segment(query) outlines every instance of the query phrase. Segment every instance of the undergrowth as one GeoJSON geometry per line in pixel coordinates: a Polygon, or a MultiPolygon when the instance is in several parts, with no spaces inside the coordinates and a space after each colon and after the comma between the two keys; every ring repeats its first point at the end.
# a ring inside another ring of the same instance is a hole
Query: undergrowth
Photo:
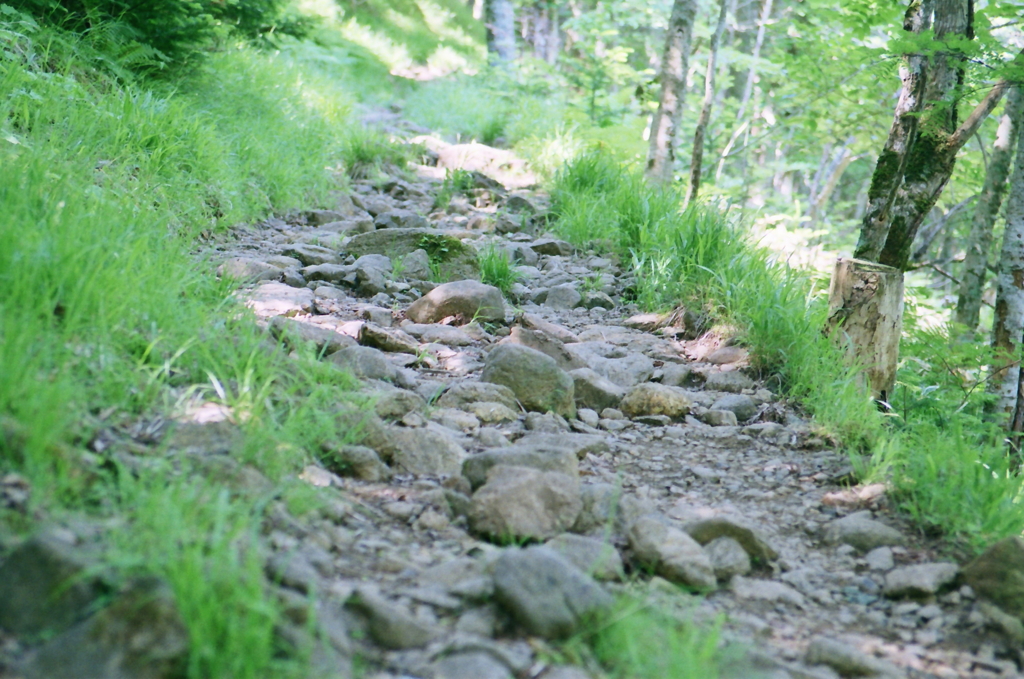
{"type": "Polygon", "coordinates": [[[512,286],[520,280],[521,276],[515,267],[508,252],[491,244],[479,254],[479,260],[481,279],[483,283],[491,285],[499,289],[508,298],[512,286]]]}
{"type": "Polygon", "coordinates": [[[845,368],[840,351],[822,333],[827,312],[824,281],[772,261],[767,251],[750,242],[736,225],[715,209],[697,204],[681,210],[682,196],[674,189],[654,188],[607,154],[593,151],[579,156],[557,173],[551,184],[556,232],[578,247],[613,252],[630,264],[636,281],[630,293],[641,308],[664,311],[681,304],[739,328],[739,340],[751,350],[753,364],[767,384],[785,396],[802,403],[825,434],[847,448],[866,479],[886,479],[903,509],[922,522],[979,548],[1006,535],[1019,534],[1024,525],[1019,462],[1008,458],[1001,431],[985,421],[982,368],[990,362],[984,351],[950,341],[950,333],[919,331],[910,311],[892,411],[881,415],[862,387],[855,369],[845,368]]]}

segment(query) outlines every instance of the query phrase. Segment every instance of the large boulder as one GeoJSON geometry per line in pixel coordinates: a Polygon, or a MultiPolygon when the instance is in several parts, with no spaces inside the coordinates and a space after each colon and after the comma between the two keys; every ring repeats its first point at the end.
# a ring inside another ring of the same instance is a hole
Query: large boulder
{"type": "Polygon", "coordinates": [[[962,579],[981,596],[996,602],[1001,609],[1017,618],[1024,619],[1024,539],[1014,536],[995,543],[962,570],[962,579]]]}
{"type": "Polygon", "coordinates": [[[509,387],[526,410],[542,412],[550,411],[569,418],[575,418],[574,388],[573,379],[564,371],[560,369],[554,359],[536,350],[516,344],[504,344],[497,347],[488,354],[480,380],[509,387]]]}
{"type": "Polygon", "coordinates": [[[417,323],[434,323],[451,316],[459,316],[467,323],[474,319],[485,321],[501,321],[505,317],[504,300],[501,292],[498,288],[472,280],[463,280],[439,285],[409,306],[406,312],[407,317],[417,323]]]}
{"type": "Polygon", "coordinates": [[[556,472],[544,472],[532,468],[501,465],[491,468],[485,484],[473,495],[469,512],[470,525],[475,532],[500,541],[527,539],[545,539],[566,531],[574,524],[582,508],[579,481],[571,476],[556,472]]]}
{"type": "Polygon", "coordinates": [[[145,579],[135,583],[117,597],[111,605],[59,636],[50,640],[30,656],[20,674],[27,679],[177,679],[184,676],[189,652],[189,635],[170,588],[167,584],[155,579],[145,579]]]}
{"type": "Polygon", "coordinates": [[[708,556],[697,542],[687,534],[667,524],[659,517],[649,515],[641,517],[633,523],[628,532],[629,544],[636,558],[641,564],[670,581],[699,589],[713,589],[716,585],[716,577],[713,566],[708,556]]]}
{"type": "Polygon", "coordinates": [[[495,562],[494,578],[496,599],[528,633],[551,639],[566,638],[576,632],[585,621],[611,608],[614,600],[595,581],[551,549],[544,547],[531,547],[523,550],[509,549],[495,562]]]}

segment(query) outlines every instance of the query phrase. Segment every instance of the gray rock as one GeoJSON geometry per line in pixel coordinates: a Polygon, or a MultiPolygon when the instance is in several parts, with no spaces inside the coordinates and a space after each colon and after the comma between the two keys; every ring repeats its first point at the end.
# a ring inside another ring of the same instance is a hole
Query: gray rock
{"type": "Polygon", "coordinates": [[[1024,540],[1014,536],[995,543],[962,570],[963,579],[978,595],[996,602],[1001,609],[1018,618],[1024,619],[1024,540]]]}
{"type": "Polygon", "coordinates": [[[353,267],[340,264],[330,263],[304,267],[300,272],[307,281],[321,281],[338,285],[344,284],[349,285],[354,284],[355,280],[353,267]]]}
{"type": "Polygon", "coordinates": [[[394,365],[388,360],[383,352],[375,348],[364,346],[352,346],[340,350],[331,355],[328,360],[357,377],[365,379],[376,379],[394,381],[397,375],[397,371],[394,365]]]}
{"type": "Polygon", "coordinates": [[[801,608],[805,606],[805,598],[801,593],[786,584],[772,580],[751,579],[741,576],[734,576],[731,582],[731,589],[736,596],[741,599],[757,600],[789,604],[801,608]]]}
{"type": "Polygon", "coordinates": [[[380,440],[373,445],[382,458],[397,471],[421,475],[457,475],[466,456],[466,452],[445,427],[431,423],[424,427],[411,427],[392,426],[386,427],[380,440]]]}
{"type": "Polygon", "coordinates": [[[556,361],[560,368],[567,371],[583,367],[579,359],[566,349],[562,341],[539,330],[533,330],[519,326],[513,326],[510,331],[510,336],[501,343],[513,343],[531,348],[546,354],[556,361]]]}
{"type": "Polygon", "coordinates": [[[751,564],[749,555],[740,543],[729,537],[721,537],[713,540],[703,547],[710,559],[716,576],[719,580],[725,581],[737,575],[745,575],[751,571],[751,564]]]}
{"type": "Polygon", "coordinates": [[[525,417],[524,425],[527,430],[543,434],[555,434],[568,432],[570,428],[569,424],[562,416],[549,412],[545,413],[535,412],[528,412],[525,417]]]}
{"type": "Polygon", "coordinates": [[[897,667],[883,660],[874,657],[849,644],[836,640],[823,637],[816,637],[809,643],[805,657],[805,662],[810,665],[827,665],[844,677],[878,677],[888,679],[893,679],[906,676],[897,667]]]}
{"type": "Polygon", "coordinates": [[[699,416],[701,420],[708,425],[717,427],[734,426],[738,426],[738,419],[736,414],[727,410],[708,410],[699,416]]]}
{"type": "Polygon", "coordinates": [[[602,308],[611,310],[615,308],[615,302],[607,293],[600,291],[588,291],[583,295],[582,306],[587,309],[602,308]]]}
{"type": "Polygon", "coordinates": [[[738,393],[745,389],[753,389],[756,385],[752,380],[741,372],[735,370],[727,372],[712,371],[707,373],[704,386],[708,390],[734,393],[738,393]]]}
{"type": "Polygon", "coordinates": [[[683,529],[700,544],[704,545],[721,537],[729,537],[739,542],[753,559],[763,561],[770,561],[778,558],[778,552],[758,529],[737,518],[720,516],[689,521],[684,524],[683,529]]]}
{"type": "Polygon", "coordinates": [[[717,583],[711,561],[698,543],[684,532],[670,526],[657,517],[649,515],[638,518],[628,530],[629,544],[636,558],[641,564],[670,581],[700,589],[713,589],[717,583]]]}
{"type": "Polygon", "coordinates": [[[460,316],[466,324],[475,319],[486,321],[503,321],[505,313],[503,296],[499,289],[473,280],[464,280],[441,284],[413,303],[406,311],[406,317],[418,323],[434,323],[450,316],[460,316]]]}
{"type": "Polygon", "coordinates": [[[557,552],[579,569],[598,580],[619,580],[623,577],[624,569],[623,563],[618,551],[614,546],[604,540],[566,533],[553,538],[546,543],[547,547],[557,552]]]}
{"type": "Polygon", "coordinates": [[[63,631],[87,613],[90,606],[104,591],[103,584],[97,577],[86,575],[94,565],[81,550],[56,535],[44,532],[24,543],[9,554],[0,566],[0,626],[12,633],[22,635],[37,635],[46,631],[63,631]]]}
{"type": "Polygon", "coordinates": [[[361,345],[375,348],[387,352],[418,355],[420,348],[419,343],[411,336],[400,329],[384,327],[370,322],[363,324],[359,331],[358,341],[361,345]]]}
{"type": "Polygon", "coordinates": [[[637,384],[627,392],[620,403],[619,408],[626,416],[633,418],[640,416],[657,415],[663,415],[677,419],[685,417],[689,412],[691,405],[690,399],[682,389],[654,383],[637,384]]]}
{"type": "Polygon", "coordinates": [[[384,420],[400,420],[411,412],[422,412],[427,406],[426,401],[417,393],[409,390],[397,388],[390,388],[383,383],[378,383],[384,387],[371,392],[371,396],[375,413],[384,420]]]}
{"type": "Polygon", "coordinates": [[[377,482],[386,480],[391,478],[391,470],[380,459],[375,450],[361,446],[343,446],[339,448],[329,448],[324,451],[323,461],[328,469],[333,472],[345,476],[352,476],[366,481],[377,482]]]}
{"type": "Polygon", "coordinates": [[[355,211],[354,205],[350,208],[343,211],[339,210],[316,209],[306,211],[304,214],[307,223],[313,226],[322,226],[336,221],[340,221],[354,215],[355,211]]]}
{"type": "Polygon", "coordinates": [[[882,571],[886,571],[891,569],[895,566],[893,552],[889,547],[879,547],[870,551],[864,555],[864,559],[871,570],[882,571]]]}
{"type": "Polygon", "coordinates": [[[184,676],[189,653],[189,635],[175,602],[174,594],[166,583],[150,578],[135,582],[106,608],[63,634],[49,641],[32,654],[20,671],[26,679],[177,679],[184,676]]]}
{"type": "Polygon", "coordinates": [[[848,544],[863,552],[867,552],[878,547],[903,544],[906,538],[897,530],[879,521],[872,519],[870,511],[861,511],[830,522],[825,528],[823,537],[827,544],[848,544]]]}
{"type": "Polygon", "coordinates": [[[296,259],[304,266],[311,266],[323,264],[334,264],[339,263],[339,258],[337,253],[329,248],[308,244],[295,244],[285,248],[284,253],[296,259]]]}
{"type": "Polygon", "coordinates": [[[643,501],[630,494],[625,494],[622,489],[614,485],[605,483],[585,484],[580,491],[583,507],[572,531],[578,533],[590,533],[598,530],[605,531],[612,528],[617,533],[622,534],[642,515],[654,511],[654,505],[643,501]]]}
{"type": "Polygon", "coordinates": [[[373,641],[387,649],[397,650],[423,647],[435,638],[435,631],[429,626],[415,618],[400,606],[385,599],[368,587],[360,587],[349,599],[346,605],[365,617],[369,634],[373,641]]]}
{"type": "Polygon", "coordinates": [[[711,407],[711,410],[728,411],[734,413],[738,421],[744,421],[754,417],[757,413],[758,409],[755,403],[749,396],[741,394],[728,394],[716,400],[711,407]]]}
{"type": "Polygon", "coordinates": [[[550,639],[566,638],[578,630],[583,622],[611,607],[613,600],[596,582],[553,551],[544,547],[532,547],[527,549],[508,549],[495,563],[494,578],[496,599],[529,633],[550,639]]]}
{"type": "Polygon", "coordinates": [[[543,472],[531,468],[500,465],[491,468],[486,483],[474,493],[469,511],[469,524],[475,532],[500,541],[522,539],[545,539],[566,531],[576,521],[582,506],[578,479],[556,472],[543,472]]]}
{"type": "Polygon", "coordinates": [[[543,238],[530,243],[530,248],[539,255],[558,256],[568,257],[573,254],[574,248],[566,241],[548,238],[543,238]]]}
{"type": "Polygon", "coordinates": [[[445,656],[434,665],[434,679],[514,679],[514,676],[507,667],[490,653],[485,651],[467,651],[445,656]]]}
{"type": "Polygon", "coordinates": [[[429,223],[425,218],[409,210],[401,209],[397,209],[379,213],[374,220],[375,227],[379,229],[412,228],[419,229],[428,227],[429,223]]]}
{"type": "Polygon", "coordinates": [[[314,298],[313,291],[306,288],[294,288],[282,283],[276,283],[264,282],[248,294],[246,303],[259,317],[282,316],[294,316],[301,313],[311,313],[314,305],[314,298]]]}
{"type": "Polygon", "coordinates": [[[500,403],[494,402],[478,402],[465,405],[466,410],[474,415],[481,422],[485,424],[492,424],[516,421],[518,418],[518,411],[512,409],[500,403]]]}
{"type": "Polygon", "coordinates": [[[317,352],[321,352],[326,355],[333,353],[347,347],[355,346],[357,342],[354,338],[310,323],[301,322],[284,316],[275,316],[270,321],[268,325],[271,334],[276,338],[292,347],[303,342],[311,343],[317,352]]]}
{"type": "Polygon", "coordinates": [[[569,310],[581,305],[583,300],[582,296],[572,284],[561,284],[550,288],[547,293],[543,301],[543,305],[554,309],[563,310],[569,310]]]}
{"type": "Polygon", "coordinates": [[[472,344],[476,341],[463,330],[457,327],[437,324],[410,324],[402,328],[409,334],[419,338],[421,342],[442,344],[450,347],[459,346],[467,346],[472,344]]]}
{"type": "Polygon", "coordinates": [[[549,668],[541,677],[541,679],[591,679],[591,675],[579,667],[563,665],[565,666],[554,666],[549,668]]]}
{"type": "Polygon", "coordinates": [[[570,449],[581,461],[589,452],[596,455],[610,450],[609,442],[603,436],[591,434],[569,433],[531,433],[521,438],[517,443],[521,445],[540,446],[550,446],[570,449]]]}
{"type": "Polygon", "coordinates": [[[574,395],[577,405],[599,411],[609,407],[613,408],[618,407],[626,393],[624,388],[609,380],[590,368],[580,368],[569,372],[574,382],[574,395]]]}
{"type": "Polygon", "coordinates": [[[513,391],[504,385],[485,382],[457,382],[449,387],[438,399],[436,405],[442,408],[450,408],[463,409],[469,404],[480,402],[498,402],[511,409],[517,409],[516,397],[513,391]]]}
{"type": "Polygon", "coordinates": [[[565,448],[547,445],[526,445],[519,444],[483,452],[469,457],[462,464],[462,474],[470,483],[473,489],[478,488],[486,483],[489,470],[499,465],[527,467],[541,471],[554,471],[578,480],[579,473],[577,458],[573,451],[565,448]]]}
{"type": "Polygon", "coordinates": [[[937,594],[943,589],[953,584],[959,572],[959,568],[956,563],[942,562],[911,565],[897,568],[886,574],[883,592],[886,596],[894,598],[908,597],[913,598],[922,598],[937,594]]]}
{"type": "Polygon", "coordinates": [[[431,273],[429,253],[423,249],[418,249],[401,257],[402,270],[401,275],[405,278],[411,280],[429,280],[431,273]]]}
{"type": "Polygon", "coordinates": [[[475,251],[456,238],[447,235],[441,231],[430,229],[404,228],[387,228],[353,236],[345,245],[345,252],[357,257],[367,254],[385,254],[390,257],[402,257],[422,249],[439,252],[439,266],[443,274],[449,278],[466,279],[479,275],[479,267],[475,251]]]}
{"type": "Polygon", "coordinates": [[[218,276],[234,279],[241,283],[249,283],[268,280],[277,280],[282,274],[282,269],[265,261],[244,257],[236,257],[225,260],[217,269],[218,276]]]}
{"type": "Polygon", "coordinates": [[[514,344],[504,344],[495,348],[488,354],[480,381],[507,386],[527,410],[543,412],[551,411],[568,418],[575,418],[573,379],[557,366],[556,362],[545,354],[530,348],[514,344]]]}
{"type": "Polygon", "coordinates": [[[696,386],[703,381],[702,376],[698,377],[698,374],[694,372],[690,366],[676,363],[666,363],[662,368],[662,376],[661,383],[668,386],[689,387],[696,386]]]}

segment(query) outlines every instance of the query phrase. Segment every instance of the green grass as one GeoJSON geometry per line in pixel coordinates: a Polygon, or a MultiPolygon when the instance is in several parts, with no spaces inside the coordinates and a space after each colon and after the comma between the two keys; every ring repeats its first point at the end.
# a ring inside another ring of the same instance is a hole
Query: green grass
{"type": "Polygon", "coordinates": [[[486,284],[496,287],[508,298],[512,285],[519,281],[521,277],[512,262],[508,252],[491,244],[480,253],[479,258],[481,281],[486,284]]]}
{"type": "Polygon", "coordinates": [[[339,65],[286,50],[274,55],[239,48],[213,55],[185,80],[174,83],[135,81],[120,72],[102,69],[75,37],[42,29],[25,21],[0,22],[0,160],[5,181],[0,183],[0,415],[8,435],[0,436],[0,470],[22,472],[32,483],[32,511],[56,517],[67,511],[124,518],[130,530],[117,531],[111,562],[127,574],[152,573],[165,577],[173,588],[193,642],[189,678],[287,676],[272,639],[279,612],[268,597],[257,540],[262,517],[261,501],[172,469],[155,469],[136,482],[126,470],[114,476],[80,453],[98,428],[130,424],[139,417],[165,416],[192,398],[228,405],[243,430],[237,460],[258,467],[296,511],[310,506],[309,491],[286,480],[311,461],[321,441],[344,438],[336,413],[349,396],[352,380],[306,351],[294,357],[270,342],[232,295],[233,283],[215,279],[212,266],[196,256],[197,241],[236,223],[260,219],[273,210],[329,206],[330,192],[344,186],[343,166],[351,166],[352,148],[362,144],[360,162],[394,162],[393,147],[359,139],[348,112],[354,99],[336,84],[339,65]]]}

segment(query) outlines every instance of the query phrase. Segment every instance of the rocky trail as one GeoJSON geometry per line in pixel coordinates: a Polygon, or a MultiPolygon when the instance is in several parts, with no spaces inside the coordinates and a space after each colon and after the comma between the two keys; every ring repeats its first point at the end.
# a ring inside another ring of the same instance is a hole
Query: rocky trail
{"type": "MultiPolygon", "coordinates": [[[[975,593],[989,582],[958,565],[949,549],[892,514],[883,486],[851,486],[851,465],[787,402],[749,371],[747,353],[720,328],[705,328],[694,314],[647,315],[623,300],[631,275],[613,259],[577,249],[545,232],[548,197],[532,188],[508,190],[499,182],[508,160],[481,146],[432,147],[437,166],[420,166],[415,180],[356,181],[333,209],[296,213],[235,230],[211,246],[223,273],[248,282],[239,292],[273,337],[295,348],[314,346],[324,360],[353,373],[373,400],[371,411],[339,411],[348,438],[327,444],[300,478],[320,491],[326,508],[298,517],[274,502],[266,516],[267,565],[294,624],[279,634],[304,639],[308,593],[318,592],[317,620],[324,643],[313,655],[318,677],[477,679],[598,679],[601,668],[560,665],[557,645],[626,594],[709,626],[722,615],[724,643],[737,649],[722,676],[821,679],[836,677],[1019,677],[1014,622],[975,593]],[[506,300],[497,288],[480,283],[476,254],[490,248],[509,254],[520,276],[506,300]],[[471,188],[438,205],[445,165],[475,169],[471,188]]],[[[105,434],[127,468],[145,469],[147,450],[195,457],[236,486],[259,489],[273,484],[227,455],[236,428],[224,406],[197,403],[174,422],[105,434]]],[[[74,544],[89,540],[70,526],[11,548],[0,566],[0,583],[37,582],[76,560],[74,544]]],[[[32,597],[0,607],[0,623],[32,629],[32,597]]],[[[47,676],[45,646],[22,676],[47,676]]],[[[5,653],[16,658],[24,651],[9,637],[5,653]]]]}

